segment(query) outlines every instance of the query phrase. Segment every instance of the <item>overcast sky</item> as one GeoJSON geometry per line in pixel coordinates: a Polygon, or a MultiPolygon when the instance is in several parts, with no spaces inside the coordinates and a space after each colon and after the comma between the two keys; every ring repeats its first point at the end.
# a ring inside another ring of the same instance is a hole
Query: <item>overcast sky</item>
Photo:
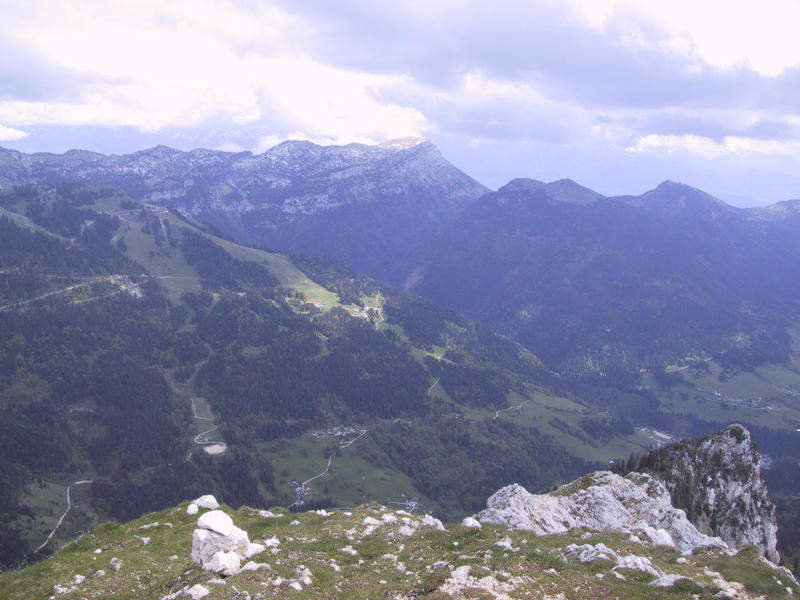
{"type": "Polygon", "coordinates": [[[0,145],[21,150],[61,152],[74,147],[119,154],[163,143],[181,149],[203,147],[261,152],[285,139],[307,139],[321,143],[380,142],[394,137],[421,136],[432,140],[452,162],[489,187],[497,187],[518,176],[549,180],[570,177],[604,194],[641,193],[665,179],[678,179],[734,203],[756,205],[800,196],[800,0],[535,0],[480,2],[468,0],[268,0],[74,0],[2,0],[0,18],[0,145]]]}

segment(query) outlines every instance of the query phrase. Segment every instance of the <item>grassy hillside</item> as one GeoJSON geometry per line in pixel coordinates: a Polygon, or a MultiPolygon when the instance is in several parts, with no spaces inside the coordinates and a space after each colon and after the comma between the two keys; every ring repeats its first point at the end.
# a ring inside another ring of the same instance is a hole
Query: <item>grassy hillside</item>
{"type": "Polygon", "coordinates": [[[631,543],[625,535],[574,531],[566,535],[537,537],[530,533],[490,525],[478,530],[449,524],[444,532],[423,524],[419,516],[374,504],[322,515],[311,512],[293,515],[274,508],[275,518],[261,518],[258,511],[244,507],[237,511],[222,507],[253,541],[271,540],[272,547],[251,559],[261,567],[224,578],[202,570],[190,561],[192,532],[198,517],[187,516],[184,504],[146,515],[127,524],[107,523],[65,546],[51,559],[18,572],[0,573],[0,596],[9,600],[47,597],[159,599],[164,597],[189,598],[184,592],[199,584],[209,592],[206,598],[337,598],[360,599],[387,598],[507,598],[642,599],[715,598],[723,590],[735,590],[738,598],[789,598],[800,589],[785,573],[761,561],[755,549],[748,546],[733,557],[717,551],[698,551],[685,558],[672,548],[631,543]],[[566,549],[571,544],[603,544],[620,555],[648,558],[654,570],[685,577],[668,587],[654,587],[655,575],[629,568],[616,568],[609,559],[583,563],[566,549]]]}
{"type": "MultiPolygon", "coordinates": [[[[548,371],[534,354],[449,310],[356,275],[328,260],[285,256],[239,245],[164,209],[140,205],[110,189],[63,185],[13,189],[0,195],[0,205],[11,218],[0,218],[0,439],[6,451],[1,471],[2,566],[39,558],[102,519],[126,520],[209,490],[232,505],[279,505],[292,508],[347,507],[371,501],[421,507],[451,521],[479,508],[486,497],[501,486],[516,481],[533,490],[544,489],[615,458],[646,450],[658,442],[652,429],[676,417],[669,388],[641,389],[623,376],[559,377],[548,371]],[[66,486],[82,479],[93,482],[72,487],[73,503],[66,515],[66,486]],[[47,544],[37,550],[64,514],[64,518],[47,544]]],[[[719,423],[679,421],[689,435],[719,429],[719,423]]]]}

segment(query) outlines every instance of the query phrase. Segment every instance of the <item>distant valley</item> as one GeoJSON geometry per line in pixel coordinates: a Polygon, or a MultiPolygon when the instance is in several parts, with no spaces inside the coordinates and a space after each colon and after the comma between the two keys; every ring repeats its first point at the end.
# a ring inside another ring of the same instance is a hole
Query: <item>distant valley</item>
{"type": "Polygon", "coordinates": [[[78,501],[54,536],[54,544],[101,519],[128,519],[210,490],[234,505],[352,506],[370,500],[423,507],[449,520],[478,509],[488,494],[509,482],[540,490],[673,438],[707,433],[731,422],[745,422],[773,465],[767,477],[777,500],[783,553],[800,551],[800,537],[793,528],[800,477],[800,202],[790,201],[760,209],[737,209],[686,185],[668,181],[640,196],[608,198],[568,180],[550,183],[519,178],[493,193],[448,163],[429,141],[402,140],[378,146],[319,147],[307,142],[287,142],[261,155],[200,150],[187,153],[161,147],[122,157],[75,151],[60,155],[0,151],[0,417],[0,443],[10,451],[1,466],[0,514],[4,515],[2,564],[13,564],[41,543],[63,513],[66,484],[88,478],[94,482],[71,490],[78,501]]]}

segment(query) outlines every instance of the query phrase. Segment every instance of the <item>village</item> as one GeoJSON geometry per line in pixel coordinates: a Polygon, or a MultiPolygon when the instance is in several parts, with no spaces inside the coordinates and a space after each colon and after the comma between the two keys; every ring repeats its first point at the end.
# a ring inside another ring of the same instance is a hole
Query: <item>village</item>
{"type": "Polygon", "coordinates": [[[324,430],[320,430],[312,432],[311,435],[316,439],[330,436],[338,438],[340,446],[345,447],[349,445],[354,439],[364,434],[367,431],[359,425],[351,426],[340,425],[324,430]]]}

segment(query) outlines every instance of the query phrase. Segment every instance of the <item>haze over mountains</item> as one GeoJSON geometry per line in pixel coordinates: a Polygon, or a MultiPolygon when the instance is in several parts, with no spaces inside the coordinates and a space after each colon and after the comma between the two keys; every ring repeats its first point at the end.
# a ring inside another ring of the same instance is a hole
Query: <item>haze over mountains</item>
{"type": "Polygon", "coordinates": [[[800,259],[800,201],[786,201],[766,208],[738,209],[690,186],[668,181],[639,196],[605,197],[568,179],[549,183],[517,178],[493,194],[449,163],[428,140],[401,139],[377,146],[358,145],[320,147],[309,142],[285,142],[261,155],[200,150],[184,152],[161,147],[118,157],[74,150],[61,156],[0,151],[0,183],[76,181],[117,186],[138,200],[160,204],[211,224],[237,240],[281,251],[334,257],[350,268],[435,300],[519,340],[554,368],[575,370],[620,366],[630,369],[659,367],[691,354],[702,357],[729,351],[762,355],[768,346],[783,357],[788,354],[787,328],[800,316],[798,266],[800,259]]]}
{"type": "MultiPolygon", "coordinates": [[[[493,193],[447,162],[430,142],[415,139],[370,146],[321,147],[307,142],[286,142],[260,155],[159,147],[120,157],[79,151],[58,155],[0,151],[0,224],[4,231],[0,270],[0,393],[0,442],[14,451],[3,468],[0,513],[5,515],[8,562],[38,544],[47,520],[37,512],[44,499],[64,495],[53,481],[93,479],[85,519],[126,518],[210,490],[232,503],[350,506],[368,500],[423,503],[447,519],[464,515],[502,484],[517,483],[540,489],[673,437],[706,433],[734,421],[746,422],[772,460],[780,526],[793,522],[800,470],[795,428],[800,428],[800,201],[788,201],[760,209],[736,209],[692,187],[668,181],[639,196],[605,197],[568,179],[549,183],[517,178],[493,193]]],[[[778,539],[789,555],[800,547],[800,535],[778,539]]]]}

